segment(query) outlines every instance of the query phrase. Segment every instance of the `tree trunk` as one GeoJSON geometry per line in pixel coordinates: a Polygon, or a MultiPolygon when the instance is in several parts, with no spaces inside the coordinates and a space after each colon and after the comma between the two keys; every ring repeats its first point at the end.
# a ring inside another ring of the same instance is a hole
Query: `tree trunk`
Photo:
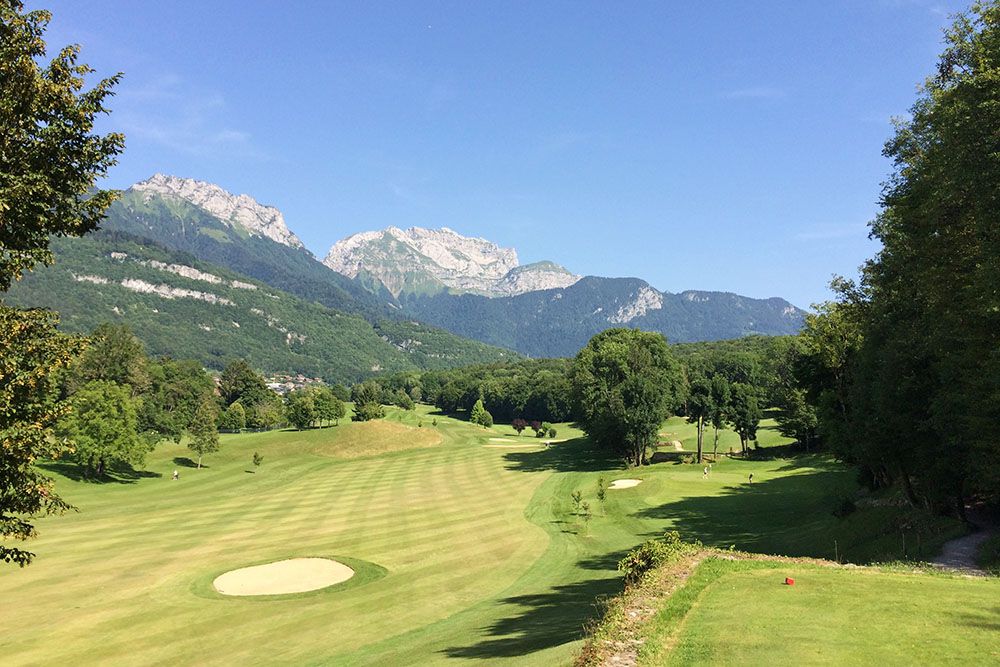
{"type": "Polygon", "coordinates": [[[197,468],[199,469],[201,468],[202,456],[200,453],[199,456],[197,464],[197,468]]]}
{"type": "Polygon", "coordinates": [[[703,458],[703,441],[704,421],[702,417],[699,417],[697,424],[697,462],[701,465],[703,458]]]}
{"type": "Polygon", "coordinates": [[[719,433],[718,427],[715,427],[714,440],[713,453],[713,457],[717,462],[718,458],[717,450],[718,452],[718,431],[719,433]]]}

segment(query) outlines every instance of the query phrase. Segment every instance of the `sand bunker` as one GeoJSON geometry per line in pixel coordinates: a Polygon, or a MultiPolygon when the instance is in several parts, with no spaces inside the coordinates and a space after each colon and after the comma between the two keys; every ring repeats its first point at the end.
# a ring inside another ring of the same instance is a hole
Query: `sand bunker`
{"type": "Polygon", "coordinates": [[[683,451],[683,446],[681,442],[676,440],[670,442],[670,444],[675,450],[676,451],[683,451]]]}
{"type": "Polygon", "coordinates": [[[305,592],[327,587],[350,579],[355,573],[351,568],[339,562],[323,558],[294,558],[261,565],[242,568],[226,572],[215,579],[212,586],[223,595],[241,596],[286,594],[305,592]]]}
{"type": "Polygon", "coordinates": [[[610,484],[609,489],[620,489],[631,488],[636,486],[640,484],[643,480],[635,479],[618,479],[620,480],[615,480],[610,484]]]}

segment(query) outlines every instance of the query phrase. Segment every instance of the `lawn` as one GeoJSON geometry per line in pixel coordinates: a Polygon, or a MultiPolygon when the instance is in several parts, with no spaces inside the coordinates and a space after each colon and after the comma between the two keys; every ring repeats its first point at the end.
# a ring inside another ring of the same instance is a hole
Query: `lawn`
{"type": "Polygon", "coordinates": [[[1000,659],[1000,607],[1000,579],[981,580],[952,576],[857,570],[769,562],[708,560],[696,572],[682,591],[672,597],[651,624],[644,649],[640,654],[640,665],[683,665],[866,664],[899,665],[925,664],[946,665],[996,664],[1000,659]],[[795,579],[792,587],[782,584],[787,576],[795,579]],[[689,610],[675,609],[678,605],[690,606],[689,610]]]}
{"type": "MultiPolygon", "coordinates": [[[[138,477],[99,484],[76,480],[72,465],[52,465],[61,493],[81,511],[39,521],[41,537],[30,544],[39,557],[28,569],[0,569],[0,651],[7,665],[52,663],[229,664],[239,663],[338,664],[428,663],[481,659],[548,665],[571,661],[596,598],[621,590],[615,562],[634,545],[671,527],[711,544],[776,553],[867,559],[899,556],[899,536],[883,527],[899,508],[871,508],[841,520],[831,515],[842,494],[854,490],[853,473],[819,456],[720,461],[705,480],[701,467],[668,460],[630,472],[593,448],[572,425],[558,424],[557,442],[547,447],[502,425],[484,429],[419,408],[414,413],[391,409],[384,421],[311,430],[223,436],[222,451],[206,456],[204,469],[190,468],[190,452],[181,445],[160,445],[138,477]],[[211,579],[225,570],[298,556],[333,556],[359,565],[366,578],[324,591],[266,600],[220,598],[211,591],[211,579]],[[636,476],[644,481],[633,489],[608,491],[605,503],[597,501],[597,481],[636,476]],[[592,507],[590,520],[574,514],[570,494],[579,489],[592,507]],[[250,460],[255,450],[265,458],[256,472],[250,460]]],[[[689,445],[691,426],[675,419],[663,427],[689,445]]],[[[771,429],[763,429],[760,440],[778,454],[784,441],[771,429]]],[[[945,532],[922,543],[932,551],[945,532]]]]}

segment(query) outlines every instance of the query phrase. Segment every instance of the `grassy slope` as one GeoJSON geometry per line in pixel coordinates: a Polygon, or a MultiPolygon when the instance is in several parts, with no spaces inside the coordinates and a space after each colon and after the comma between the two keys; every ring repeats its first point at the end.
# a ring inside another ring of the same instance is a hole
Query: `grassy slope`
{"type": "Polygon", "coordinates": [[[1000,659],[1000,645],[995,641],[999,623],[995,603],[1000,595],[1000,580],[978,580],[952,576],[828,568],[813,565],[752,561],[709,560],[703,563],[684,588],[674,595],[650,624],[646,644],[640,656],[640,665],[781,664],[986,664],[1000,659]],[[794,586],[783,586],[784,577],[795,578],[794,586]],[[690,605],[690,610],[674,610],[675,604],[690,605]]]}
{"type": "MultiPolygon", "coordinates": [[[[780,553],[824,556],[835,531],[875,534],[869,522],[831,517],[837,490],[853,488],[852,473],[821,459],[720,462],[706,481],[699,467],[668,462],[626,473],[595,452],[574,429],[561,424],[559,437],[571,440],[548,447],[486,448],[493,436],[535,445],[538,441],[499,425],[489,432],[440,415],[435,429],[424,406],[416,413],[391,411],[387,420],[415,430],[382,424],[341,426],[307,433],[248,434],[224,437],[222,452],[206,457],[207,470],[182,469],[181,481],[169,481],[169,472],[191,453],[177,445],[160,446],[146,468],[163,477],[144,477],[130,484],[89,484],[60,479],[59,488],[82,512],[41,521],[42,537],[31,545],[41,555],[28,570],[0,570],[0,650],[8,664],[63,662],[76,655],[93,662],[125,658],[142,662],[228,664],[243,662],[368,664],[472,658],[511,658],[519,664],[553,664],[570,660],[597,596],[619,591],[615,562],[629,547],[672,526],[707,542],[780,553]],[[230,568],[300,555],[327,555],[357,558],[387,568],[387,575],[364,585],[273,601],[222,599],[210,595],[211,577],[230,568]],[[595,500],[596,480],[640,476],[645,482],[632,490],[610,491],[603,507],[595,500]],[[571,514],[570,492],[580,488],[595,510],[589,525],[571,514]],[[382,455],[349,460],[363,442],[382,455]],[[265,456],[258,474],[247,472],[253,450],[265,456]],[[757,481],[752,488],[742,482],[751,469],[757,481]]],[[[664,429],[688,445],[693,435],[689,426],[673,419],[664,429]]],[[[775,446],[782,442],[774,431],[763,431],[762,441],[775,446]]]]}

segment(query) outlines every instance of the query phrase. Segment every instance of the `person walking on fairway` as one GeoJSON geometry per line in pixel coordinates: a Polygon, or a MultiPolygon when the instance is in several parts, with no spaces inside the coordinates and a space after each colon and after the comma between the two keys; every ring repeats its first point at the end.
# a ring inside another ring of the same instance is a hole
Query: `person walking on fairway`
{"type": "Polygon", "coordinates": [[[703,479],[707,479],[708,477],[709,470],[708,466],[705,466],[703,470],[703,479]]]}
{"type": "Polygon", "coordinates": [[[173,471],[172,480],[178,480],[179,476],[179,472],[176,469],[173,471]]]}
{"type": "Polygon", "coordinates": [[[749,483],[752,484],[753,482],[753,478],[754,476],[752,472],[749,475],[749,483]]]}

